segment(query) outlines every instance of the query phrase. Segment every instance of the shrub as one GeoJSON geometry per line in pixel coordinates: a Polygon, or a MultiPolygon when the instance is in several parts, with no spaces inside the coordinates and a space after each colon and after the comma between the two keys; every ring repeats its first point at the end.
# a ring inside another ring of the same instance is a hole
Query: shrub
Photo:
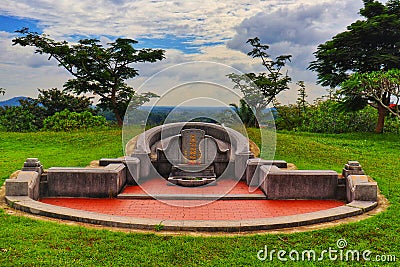
{"type": "Polygon", "coordinates": [[[91,112],[87,111],[81,113],[73,112],[67,110],[55,113],[53,116],[47,117],[44,121],[44,125],[43,129],[53,131],[69,131],[81,129],[98,128],[103,128],[107,127],[107,123],[105,118],[101,116],[94,116],[91,112]]]}
{"type": "Polygon", "coordinates": [[[358,132],[370,132],[374,131],[377,119],[377,114],[375,109],[369,106],[359,111],[347,112],[342,109],[339,103],[335,101],[327,100],[328,101],[321,102],[309,108],[306,114],[304,123],[299,128],[300,130],[305,131],[319,133],[335,133],[358,132]]]}
{"type": "Polygon", "coordinates": [[[37,117],[31,112],[27,109],[21,106],[15,106],[11,107],[0,108],[0,128],[2,131],[15,132],[30,132],[39,130],[38,125],[37,117]]]}
{"type": "Polygon", "coordinates": [[[347,112],[343,110],[339,102],[331,100],[326,100],[307,107],[304,113],[300,111],[297,105],[281,106],[277,106],[278,115],[276,121],[276,128],[282,130],[290,130],[320,133],[337,133],[360,132],[370,132],[374,131],[377,119],[377,114],[375,109],[369,106],[359,111],[347,112]]]}
{"type": "Polygon", "coordinates": [[[388,116],[386,120],[385,121],[384,132],[399,133],[400,133],[400,122],[399,118],[392,116],[388,116]]]}
{"type": "Polygon", "coordinates": [[[290,130],[288,131],[296,130],[302,125],[303,121],[303,117],[300,113],[299,107],[296,105],[290,104],[292,105],[280,105],[276,107],[277,115],[275,121],[275,125],[278,130],[290,130]]]}

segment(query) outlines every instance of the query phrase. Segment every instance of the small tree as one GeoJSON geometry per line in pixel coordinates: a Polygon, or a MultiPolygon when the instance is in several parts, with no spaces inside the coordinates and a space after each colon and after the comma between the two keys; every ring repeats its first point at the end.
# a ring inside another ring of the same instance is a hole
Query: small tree
{"type": "Polygon", "coordinates": [[[400,70],[396,69],[393,69],[388,71],[378,71],[367,73],[353,73],[346,81],[341,84],[342,89],[338,92],[345,96],[345,101],[353,102],[356,101],[369,104],[378,110],[378,120],[376,132],[383,132],[384,120],[387,114],[390,113],[400,119],[399,107],[400,93],[400,70]],[[396,99],[396,103],[392,106],[390,106],[390,99],[396,99]]]}
{"type": "Polygon", "coordinates": [[[0,94],[4,95],[6,91],[4,88],[0,88],[0,94]]]}
{"type": "Polygon", "coordinates": [[[155,62],[164,59],[164,50],[158,49],[148,49],[146,48],[138,50],[132,46],[138,42],[132,39],[119,38],[108,44],[108,47],[103,47],[98,39],[85,39],[79,40],[77,44],[71,45],[66,41],[58,42],[50,38],[45,34],[40,35],[36,32],[30,32],[27,27],[17,31],[21,35],[13,40],[13,45],[30,46],[37,48],[35,53],[49,55],[49,61],[52,57],[58,62],[60,66],[67,70],[74,78],[67,81],[64,85],[65,89],[79,94],[86,93],[92,93],[100,96],[100,107],[113,111],[119,125],[123,125],[123,117],[130,99],[133,98],[134,102],[141,105],[157,95],[150,93],[146,93],[141,95],[137,95],[132,87],[128,86],[125,81],[138,75],[138,70],[130,66],[134,63],[143,62],[155,62]]]}
{"type": "Polygon", "coordinates": [[[251,108],[244,99],[240,99],[240,106],[238,106],[235,104],[230,104],[234,109],[235,112],[239,117],[246,127],[251,127],[258,128],[260,127],[256,117],[253,112],[251,108]]]}
{"type": "Polygon", "coordinates": [[[42,89],[38,89],[39,93],[37,103],[42,106],[45,110],[45,116],[53,116],[56,112],[60,112],[66,109],[72,112],[80,113],[85,111],[89,111],[93,112],[93,109],[91,108],[92,102],[92,97],[78,96],[67,93],[56,88],[51,89],[47,90],[42,89]]]}
{"type": "Polygon", "coordinates": [[[263,110],[271,103],[273,102],[278,94],[283,91],[289,89],[288,85],[291,81],[291,78],[289,77],[287,72],[283,74],[282,69],[291,58],[291,55],[282,55],[275,58],[275,60],[270,59],[270,55],[266,52],[269,48],[269,46],[265,44],[260,44],[260,38],[256,37],[247,41],[253,48],[248,54],[250,56],[254,58],[260,58],[262,62],[260,63],[266,68],[267,72],[259,73],[249,73],[242,75],[232,73],[227,76],[235,83],[234,89],[238,89],[242,92],[244,96],[243,98],[251,108],[258,118],[263,110]]]}
{"type": "Polygon", "coordinates": [[[296,102],[298,106],[299,110],[300,118],[306,111],[307,104],[306,97],[307,97],[305,84],[304,81],[299,81],[296,83],[299,87],[298,92],[298,97],[296,102]]]}

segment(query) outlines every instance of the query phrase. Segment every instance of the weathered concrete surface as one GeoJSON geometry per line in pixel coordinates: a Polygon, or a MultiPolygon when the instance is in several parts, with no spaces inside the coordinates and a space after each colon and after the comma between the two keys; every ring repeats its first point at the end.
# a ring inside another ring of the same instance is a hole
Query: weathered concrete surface
{"type": "Polygon", "coordinates": [[[275,168],[274,168],[276,172],[279,169],[275,169],[276,168],[287,168],[287,162],[282,160],[266,160],[258,158],[252,158],[247,161],[246,172],[246,181],[247,185],[254,187],[255,186],[257,187],[261,185],[260,176],[260,170],[261,166],[275,166],[275,168]]]}
{"type": "Polygon", "coordinates": [[[126,174],[126,178],[127,184],[136,185],[139,179],[140,175],[140,161],[138,158],[134,157],[124,156],[126,157],[116,158],[104,158],[100,159],[99,164],[101,166],[107,166],[111,164],[123,164],[127,167],[126,174]]]}
{"type": "Polygon", "coordinates": [[[110,164],[103,168],[65,168],[55,167],[48,169],[47,178],[48,189],[47,196],[52,197],[56,197],[60,196],[67,197],[116,197],[126,183],[127,174],[126,173],[127,169],[124,164],[110,164]]]}
{"type": "Polygon", "coordinates": [[[297,170],[293,171],[282,170],[280,171],[272,171],[266,166],[262,166],[261,169],[264,180],[262,183],[261,188],[269,199],[336,199],[336,192],[338,184],[338,174],[334,171],[297,170]]]}
{"type": "Polygon", "coordinates": [[[39,173],[34,171],[20,171],[16,179],[7,179],[5,182],[6,192],[6,196],[27,196],[33,199],[37,200],[39,197],[39,173]]]}
{"type": "Polygon", "coordinates": [[[346,178],[350,175],[363,175],[365,174],[362,168],[362,167],[358,161],[348,161],[348,162],[343,169],[342,174],[342,176],[346,178]]]}
{"type": "Polygon", "coordinates": [[[370,182],[370,181],[367,175],[347,175],[347,187],[346,185],[347,200],[348,202],[359,201],[377,201],[378,187],[376,182],[370,182]]]}

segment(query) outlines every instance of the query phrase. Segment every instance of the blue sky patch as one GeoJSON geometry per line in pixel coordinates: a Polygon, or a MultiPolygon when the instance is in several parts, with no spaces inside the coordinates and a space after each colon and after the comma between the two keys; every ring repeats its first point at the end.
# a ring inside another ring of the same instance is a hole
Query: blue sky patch
{"type": "Polygon", "coordinates": [[[39,21],[31,19],[25,18],[19,18],[17,17],[0,15],[0,31],[3,31],[13,33],[17,30],[22,29],[20,28],[26,27],[33,31],[40,33],[42,33],[42,30],[38,27],[38,23],[39,21]]]}
{"type": "Polygon", "coordinates": [[[168,34],[161,38],[156,38],[146,37],[136,39],[140,42],[137,45],[138,48],[148,48],[171,49],[176,49],[181,51],[186,54],[192,54],[199,53],[201,46],[215,45],[217,43],[208,44],[208,43],[200,45],[193,44],[195,37],[179,37],[172,35],[168,34]]]}

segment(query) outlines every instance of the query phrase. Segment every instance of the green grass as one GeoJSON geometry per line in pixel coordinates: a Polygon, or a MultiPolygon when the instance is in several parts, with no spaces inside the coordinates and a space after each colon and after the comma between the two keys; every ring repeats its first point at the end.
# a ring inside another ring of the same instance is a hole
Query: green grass
{"type": "MultiPolygon", "coordinates": [[[[266,245],[271,250],[297,250],[314,249],[319,252],[330,247],[336,248],[336,241],[341,238],[345,238],[349,244],[347,249],[372,250],[372,255],[381,254],[395,254],[400,262],[400,240],[399,233],[400,225],[399,206],[400,184],[400,139],[399,135],[351,134],[329,135],[281,132],[278,136],[276,158],[295,163],[301,169],[331,169],[339,171],[348,160],[359,160],[366,172],[378,181],[380,188],[392,204],[387,211],[363,221],[339,226],[327,229],[301,233],[272,235],[268,234],[244,236],[215,237],[169,236],[154,234],[127,233],[58,224],[9,215],[0,209],[0,266],[198,266],[255,266],[280,265],[278,260],[261,262],[257,258],[257,252],[266,245]]],[[[38,157],[46,167],[57,166],[85,166],[92,160],[108,157],[122,156],[121,132],[117,130],[98,132],[47,133],[0,133],[0,176],[2,183],[13,171],[21,168],[26,157],[38,157]]],[[[290,266],[316,266],[356,265],[380,266],[378,262],[333,262],[326,260],[322,262],[288,262],[290,266]]]]}

